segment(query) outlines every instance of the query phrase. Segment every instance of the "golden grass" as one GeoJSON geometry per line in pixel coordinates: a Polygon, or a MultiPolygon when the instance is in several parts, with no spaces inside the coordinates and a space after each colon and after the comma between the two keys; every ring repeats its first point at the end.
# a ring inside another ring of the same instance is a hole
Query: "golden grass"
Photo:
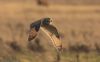
{"type": "MultiPolygon", "coordinates": [[[[88,49],[96,49],[95,43],[97,43],[97,44],[99,48],[100,40],[100,28],[99,30],[100,22],[100,10],[99,5],[91,5],[86,6],[86,5],[79,6],[55,5],[51,5],[47,7],[39,6],[34,3],[34,4],[29,2],[21,3],[23,2],[18,3],[18,2],[9,2],[3,3],[5,2],[0,2],[0,37],[2,39],[3,43],[2,45],[6,45],[5,46],[0,48],[0,50],[2,50],[0,53],[1,55],[0,56],[2,60],[9,60],[15,59],[11,57],[14,56],[19,56],[14,60],[18,60],[21,62],[29,62],[33,61],[42,62],[49,62],[54,60],[56,53],[54,50],[54,48],[48,43],[49,39],[43,34],[41,34],[41,31],[39,35],[41,38],[41,43],[40,41],[42,47],[46,50],[43,54],[43,52],[39,53],[32,51],[27,48],[28,41],[27,41],[29,26],[31,22],[35,22],[34,21],[44,17],[51,17],[54,21],[55,25],[57,25],[58,29],[61,33],[61,35],[63,35],[62,41],[65,49],[64,51],[65,51],[64,55],[67,54],[66,52],[66,48],[67,48],[71,45],[84,44],[90,48],[88,49]],[[15,52],[9,45],[9,43],[16,41],[14,42],[18,42],[17,43],[21,49],[21,51],[15,52]],[[24,56],[23,59],[17,58],[20,57],[21,57],[24,56]],[[19,27],[17,26],[21,24],[22,26],[19,27]],[[51,60],[46,60],[49,58],[51,60]],[[5,52],[3,52],[3,49],[4,49],[5,52]],[[10,24],[10,28],[9,26],[10,24]],[[20,55],[17,55],[18,54],[20,55]],[[44,56],[46,57],[43,57],[44,56]],[[41,60],[38,60],[39,59],[41,60]]],[[[70,62],[74,60],[73,58],[72,60],[73,55],[68,53],[68,55],[67,56],[63,56],[62,54],[62,62],[66,62],[68,60],[69,60],[68,62],[70,62]]],[[[99,62],[98,55],[94,55],[92,58],[94,61],[91,60],[91,53],[89,57],[89,62],[96,62],[97,59],[99,62]]],[[[83,57],[84,55],[86,56],[87,54],[83,54],[80,60],[82,61],[86,61],[83,57]]],[[[1,44],[1,41],[0,42],[1,44]]]]}

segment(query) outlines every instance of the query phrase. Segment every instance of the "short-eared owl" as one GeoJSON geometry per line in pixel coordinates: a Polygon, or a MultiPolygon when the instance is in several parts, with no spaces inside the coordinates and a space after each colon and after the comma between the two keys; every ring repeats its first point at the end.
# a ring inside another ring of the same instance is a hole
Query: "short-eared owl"
{"type": "Polygon", "coordinates": [[[53,43],[54,46],[58,47],[59,51],[62,47],[62,43],[59,41],[57,40],[60,40],[60,36],[57,29],[52,23],[52,22],[51,18],[44,18],[39,20],[35,22],[34,21],[31,25],[30,23],[30,30],[28,40],[29,41],[33,40],[37,35],[39,30],[41,29],[39,28],[42,28],[47,31],[51,33],[50,36],[51,34],[51,39],[53,39],[52,43],[53,43]]]}

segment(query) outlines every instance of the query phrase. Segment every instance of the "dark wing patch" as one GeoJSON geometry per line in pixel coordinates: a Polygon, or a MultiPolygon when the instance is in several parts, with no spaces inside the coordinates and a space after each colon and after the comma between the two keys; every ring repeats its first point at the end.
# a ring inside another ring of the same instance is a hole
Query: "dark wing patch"
{"type": "Polygon", "coordinates": [[[31,24],[30,25],[30,29],[34,28],[37,32],[39,31],[41,24],[41,20],[37,20],[39,21],[34,22],[31,24]]]}
{"type": "Polygon", "coordinates": [[[37,35],[41,25],[41,20],[35,22],[31,24],[30,25],[30,30],[28,40],[29,41],[33,40],[37,35]]]}
{"type": "Polygon", "coordinates": [[[57,30],[57,28],[52,25],[44,25],[46,26],[41,26],[43,27],[47,29],[47,30],[53,34],[58,38],[60,38],[60,36],[57,30]]]}

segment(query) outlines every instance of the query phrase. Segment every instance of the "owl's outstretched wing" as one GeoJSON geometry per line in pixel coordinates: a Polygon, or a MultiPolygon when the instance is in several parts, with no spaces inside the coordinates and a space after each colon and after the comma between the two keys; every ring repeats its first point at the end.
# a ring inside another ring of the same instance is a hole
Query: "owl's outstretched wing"
{"type": "Polygon", "coordinates": [[[61,51],[62,49],[62,43],[60,39],[58,38],[53,34],[51,36],[51,32],[42,27],[41,26],[41,30],[50,38],[53,45],[56,49],[57,51],[61,51]]]}
{"type": "Polygon", "coordinates": [[[45,26],[44,26],[41,28],[42,30],[43,31],[47,34],[50,39],[51,39],[52,43],[57,50],[60,51],[61,51],[62,47],[62,43],[60,39],[60,36],[57,30],[57,28],[52,25],[47,25],[45,26]]]}
{"type": "Polygon", "coordinates": [[[36,21],[37,22],[33,22],[31,25],[30,23],[30,28],[28,40],[29,41],[33,40],[37,35],[41,25],[41,21],[36,21]]]}

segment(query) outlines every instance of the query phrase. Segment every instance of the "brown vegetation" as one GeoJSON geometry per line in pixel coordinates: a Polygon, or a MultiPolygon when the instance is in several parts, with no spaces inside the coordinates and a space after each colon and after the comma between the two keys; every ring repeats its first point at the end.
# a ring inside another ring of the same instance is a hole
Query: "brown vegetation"
{"type": "Polygon", "coordinates": [[[75,62],[77,58],[77,62],[96,62],[100,61],[100,58],[98,54],[96,53],[100,53],[100,31],[100,27],[99,29],[100,23],[100,6],[98,5],[82,5],[78,6],[60,5],[51,5],[47,7],[42,7],[32,3],[33,2],[16,2],[12,1],[14,2],[0,2],[0,41],[0,62],[8,62],[6,61],[13,62],[30,62],[34,61],[41,62],[51,62],[59,60],[60,60],[58,56],[58,60],[57,57],[57,56],[54,48],[50,45],[52,45],[49,41],[51,40],[43,33],[39,32],[39,39],[36,40],[29,43],[28,42],[27,40],[28,36],[28,32],[30,23],[35,21],[41,18],[46,17],[50,17],[54,20],[53,21],[57,27],[60,32],[62,37],[63,47],[64,49],[61,55],[61,62],[67,62],[65,61],[71,62],[75,62]],[[56,57],[57,60],[55,60],[56,57]]]}

